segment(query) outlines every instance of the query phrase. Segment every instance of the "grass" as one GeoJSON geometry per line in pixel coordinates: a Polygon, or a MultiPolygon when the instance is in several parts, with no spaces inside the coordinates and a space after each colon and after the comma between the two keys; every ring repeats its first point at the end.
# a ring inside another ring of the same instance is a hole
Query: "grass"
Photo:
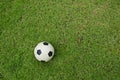
{"type": "Polygon", "coordinates": [[[120,23],[120,1],[118,0],[61,0],[0,0],[0,80],[120,80],[120,23]],[[37,61],[34,56],[33,51],[35,46],[42,41],[47,41],[53,44],[55,48],[55,56],[50,62],[46,63],[42,63],[37,61]]]}

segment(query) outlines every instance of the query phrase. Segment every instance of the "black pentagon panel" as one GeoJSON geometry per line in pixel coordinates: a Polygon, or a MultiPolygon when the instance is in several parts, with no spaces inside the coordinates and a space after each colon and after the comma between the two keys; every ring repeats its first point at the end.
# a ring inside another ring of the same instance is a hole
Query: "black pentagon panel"
{"type": "Polygon", "coordinates": [[[47,42],[43,42],[44,45],[48,45],[48,43],[47,42]]]}
{"type": "Polygon", "coordinates": [[[48,54],[49,56],[50,57],[51,57],[53,53],[51,50],[48,54]]]}
{"type": "Polygon", "coordinates": [[[37,50],[37,54],[40,55],[41,54],[41,50],[39,50],[41,49],[37,50]]]}
{"type": "Polygon", "coordinates": [[[43,60],[41,60],[41,62],[46,62],[43,60]]]}

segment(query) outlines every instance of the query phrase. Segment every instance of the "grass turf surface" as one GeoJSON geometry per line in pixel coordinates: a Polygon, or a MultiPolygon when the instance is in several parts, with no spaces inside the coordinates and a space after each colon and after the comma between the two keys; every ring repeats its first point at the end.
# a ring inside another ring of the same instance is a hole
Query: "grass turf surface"
{"type": "Polygon", "coordinates": [[[5,0],[0,0],[0,80],[120,80],[120,1],[118,0],[60,0],[5,0]],[[52,43],[55,48],[55,57],[51,61],[47,63],[43,63],[39,62],[34,58],[33,51],[38,42],[42,41],[47,41],[52,43]]]}

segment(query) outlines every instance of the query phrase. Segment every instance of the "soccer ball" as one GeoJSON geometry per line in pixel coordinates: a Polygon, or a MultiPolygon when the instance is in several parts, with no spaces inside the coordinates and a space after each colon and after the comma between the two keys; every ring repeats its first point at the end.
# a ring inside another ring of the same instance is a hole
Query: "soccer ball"
{"type": "Polygon", "coordinates": [[[34,50],[34,53],[35,57],[38,61],[47,62],[53,58],[54,54],[54,49],[52,45],[50,43],[46,42],[41,42],[39,43],[38,43],[34,50]]]}

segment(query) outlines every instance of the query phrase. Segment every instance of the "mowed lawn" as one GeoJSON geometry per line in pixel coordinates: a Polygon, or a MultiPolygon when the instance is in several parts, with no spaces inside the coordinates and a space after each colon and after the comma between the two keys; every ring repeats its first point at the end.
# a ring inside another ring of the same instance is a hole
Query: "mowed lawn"
{"type": "Polygon", "coordinates": [[[120,0],[0,0],[0,80],[120,80],[120,0]],[[55,49],[55,55],[53,59],[47,63],[42,62],[38,62],[35,58],[33,52],[36,45],[42,41],[46,41],[51,42],[55,49]]]}

